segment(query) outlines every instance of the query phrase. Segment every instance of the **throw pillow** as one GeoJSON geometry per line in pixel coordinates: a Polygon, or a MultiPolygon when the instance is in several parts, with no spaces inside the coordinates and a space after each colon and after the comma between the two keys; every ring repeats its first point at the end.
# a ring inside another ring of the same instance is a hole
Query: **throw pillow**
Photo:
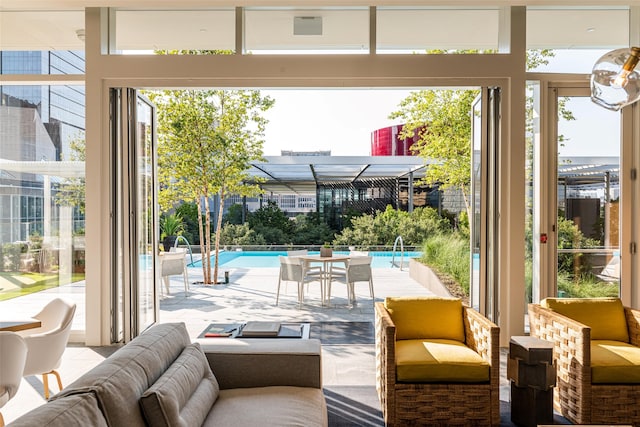
{"type": "Polygon", "coordinates": [[[385,301],[385,307],[389,312],[396,327],[396,339],[448,339],[465,343],[465,339],[462,310],[462,304],[460,299],[439,297],[387,297],[385,301]]]}
{"type": "Polygon", "coordinates": [[[206,417],[217,398],[219,393],[219,385],[211,370],[206,358],[198,343],[194,343],[185,347],[181,354],[158,380],[141,396],[140,403],[148,425],[157,426],[185,427],[202,425],[206,417]]]}
{"type": "Polygon", "coordinates": [[[591,328],[591,340],[613,340],[625,342],[629,342],[629,336],[623,304],[619,298],[547,298],[540,302],[541,306],[547,308],[579,322],[591,328]]]}

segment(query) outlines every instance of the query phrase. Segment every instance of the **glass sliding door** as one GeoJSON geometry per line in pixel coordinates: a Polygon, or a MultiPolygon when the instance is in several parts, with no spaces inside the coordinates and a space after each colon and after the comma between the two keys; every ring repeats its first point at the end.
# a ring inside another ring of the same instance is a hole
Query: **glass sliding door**
{"type": "Polygon", "coordinates": [[[557,88],[555,100],[557,123],[557,178],[556,182],[557,196],[557,296],[573,297],[620,296],[620,209],[621,203],[620,181],[621,113],[604,109],[591,102],[588,89],[557,88]]]}
{"type": "Polygon", "coordinates": [[[113,281],[112,304],[112,338],[113,342],[128,341],[156,322],[158,315],[154,250],[157,240],[156,231],[156,171],[155,148],[155,106],[132,89],[112,89],[111,95],[112,105],[112,197],[114,216],[112,227],[115,242],[113,255],[115,276],[113,281]]]}
{"type": "Polygon", "coordinates": [[[498,250],[497,243],[498,216],[497,209],[497,155],[499,140],[499,126],[500,90],[496,88],[482,88],[481,93],[472,105],[472,146],[470,218],[471,254],[470,304],[495,322],[498,322],[498,292],[497,271],[498,263],[496,255],[498,250]]]}

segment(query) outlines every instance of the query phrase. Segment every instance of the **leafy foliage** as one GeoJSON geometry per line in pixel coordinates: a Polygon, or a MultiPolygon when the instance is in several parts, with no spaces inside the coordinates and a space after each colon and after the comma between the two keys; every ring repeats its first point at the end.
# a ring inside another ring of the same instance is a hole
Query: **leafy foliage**
{"type": "Polygon", "coordinates": [[[333,243],[339,245],[353,245],[362,247],[380,245],[392,245],[398,235],[402,236],[405,245],[421,245],[427,236],[438,233],[451,227],[448,221],[440,217],[435,209],[429,208],[418,208],[410,213],[396,210],[388,205],[385,211],[374,214],[367,214],[352,219],[352,227],[343,230],[341,234],[337,235],[333,243]]]}
{"type": "MultiPolygon", "coordinates": [[[[214,249],[218,252],[224,202],[226,194],[253,195],[261,192],[248,173],[251,161],[262,160],[263,135],[267,120],[261,114],[273,106],[273,99],[261,96],[258,90],[189,90],[149,92],[148,96],[158,107],[159,136],[158,143],[158,167],[160,184],[159,201],[162,209],[168,210],[179,200],[196,203],[198,209],[199,231],[205,284],[216,282],[211,276],[211,232],[209,198],[216,193],[220,198],[220,214],[217,220],[214,249]]],[[[216,255],[213,276],[217,277],[218,264],[216,255]]]]}
{"type": "Polygon", "coordinates": [[[423,246],[423,253],[421,261],[439,273],[450,277],[458,283],[466,295],[469,296],[470,278],[470,248],[468,238],[458,232],[451,231],[448,232],[436,234],[427,238],[423,246]]]}
{"type": "Polygon", "coordinates": [[[223,245],[242,245],[246,246],[251,245],[262,245],[266,244],[265,238],[260,234],[256,233],[256,231],[250,228],[248,224],[226,224],[221,231],[220,242],[223,245]]]}
{"type": "Polygon", "coordinates": [[[176,236],[180,235],[184,232],[184,228],[183,219],[180,213],[174,214],[166,214],[161,216],[159,220],[159,224],[161,231],[161,239],[168,236],[176,236]]]}
{"type": "Polygon", "coordinates": [[[278,206],[274,201],[269,200],[267,203],[250,215],[248,220],[250,227],[263,236],[268,244],[272,244],[288,242],[294,229],[294,224],[278,206]]]}
{"type": "MultiPolygon", "coordinates": [[[[86,209],[85,190],[86,185],[84,176],[75,178],[64,178],[59,186],[56,194],[55,203],[61,206],[68,206],[77,208],[80,213],[84,214],[86,209]]],[[[83,136],[79,135],[70,141],[70,152],[69,159],[64,160],[77,161],[85,162],[86,158],[86,144],[83,136]]]]}

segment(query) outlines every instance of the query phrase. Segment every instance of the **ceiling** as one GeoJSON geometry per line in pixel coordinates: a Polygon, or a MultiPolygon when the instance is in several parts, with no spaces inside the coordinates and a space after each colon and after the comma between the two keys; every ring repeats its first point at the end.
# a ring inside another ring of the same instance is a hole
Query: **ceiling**
{"type": "MultiPolygon", "coordinates": [[[[404,6],[515,6],[523,5],[533,6],[600,6],[605,5],[610,6],[621,5],[619,6],[640,5],[640,0],[483,0],[404,0],[400,3],[396,0],[352,0],[347,3],[353,6],[386,6],[400,4],[404,6]]],[[[11,10],[29,10],[77,9],[88,7],[167,8],[176,8],[176,0],[1,0],[0,9],[11,10]]],[[[181,0],[179,3],[181,8],[192,7],[251,6],[256,7],[281,6],[306,7],[331,6],[345,6],[345,0],[242,0],[238,1],[224,0],[181,0]]]]}
{"type": "MultiPolygon", "coordinates": [[[[120,6],[126,9],[116,12],[116,42],[118,50],[169,49],[233,49],[235,45],[235,11],[223,1],[206,2],[206,9],[194,10],[205,5],[201,0],[180,2],[180,10],[176,10],[175,2],[141,1],[107,1],[99,1],[101,6],[107,5],[120,6]],[[153,6],[156,10],[133,10],[153,6]]],[[[253,8],[245,11],[245,45],[248,50],[256,51],[270,49],[332,49],[365,51],[368,44],[368,7],[321,8],[316,3],[314,8],[304,8],[305,1],[299,1],[294,8],[253,8]],[[300,14],[322,17],[323,35],[294,36],[293,19],[300,14]]],[[[378,13],[377,39],[379,50],[399,48],[412,49],[460,49],[464,48],[489,49],[497,47],[499,20],[499,0],[490,7],[454,8],[449,2],[447,8],[399,8],[381,7],[378,13]]],[[[84,31],[84,5],[93,5],[99,2],[74,0],[58,1],[0,0],[0,50],[82,50],[85,45],[79,31],[84,31]]],[[[527,44],[529,48],[611,48],[629,45],[629,9],[611,6],[616,2],[609,1],[606,8],[532,8],[527,15],[527,44]]],[[[558,2],[531,1],[522,3],[540,5],[558,2]]],[[[247,4],[273,6],[277,4],[256,1],[247,4]]],[[[486,5],[488,2],[470,1],[467,5],[486,5]]],[[[429,1],[412,4],[436,4],[429,1]]]]}

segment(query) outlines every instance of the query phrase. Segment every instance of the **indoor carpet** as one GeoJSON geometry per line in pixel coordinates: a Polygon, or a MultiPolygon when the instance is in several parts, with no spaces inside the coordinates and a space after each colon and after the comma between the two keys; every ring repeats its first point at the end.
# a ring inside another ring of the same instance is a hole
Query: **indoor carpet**
{"type": "Polygon", "coordinates": [[[323,345],[358,345],[375,344],[374,327],[372,322],[358,322],[336,321],[334,322],[314,322],[310,324],[310,338],[319,339],[323,345]]]}

